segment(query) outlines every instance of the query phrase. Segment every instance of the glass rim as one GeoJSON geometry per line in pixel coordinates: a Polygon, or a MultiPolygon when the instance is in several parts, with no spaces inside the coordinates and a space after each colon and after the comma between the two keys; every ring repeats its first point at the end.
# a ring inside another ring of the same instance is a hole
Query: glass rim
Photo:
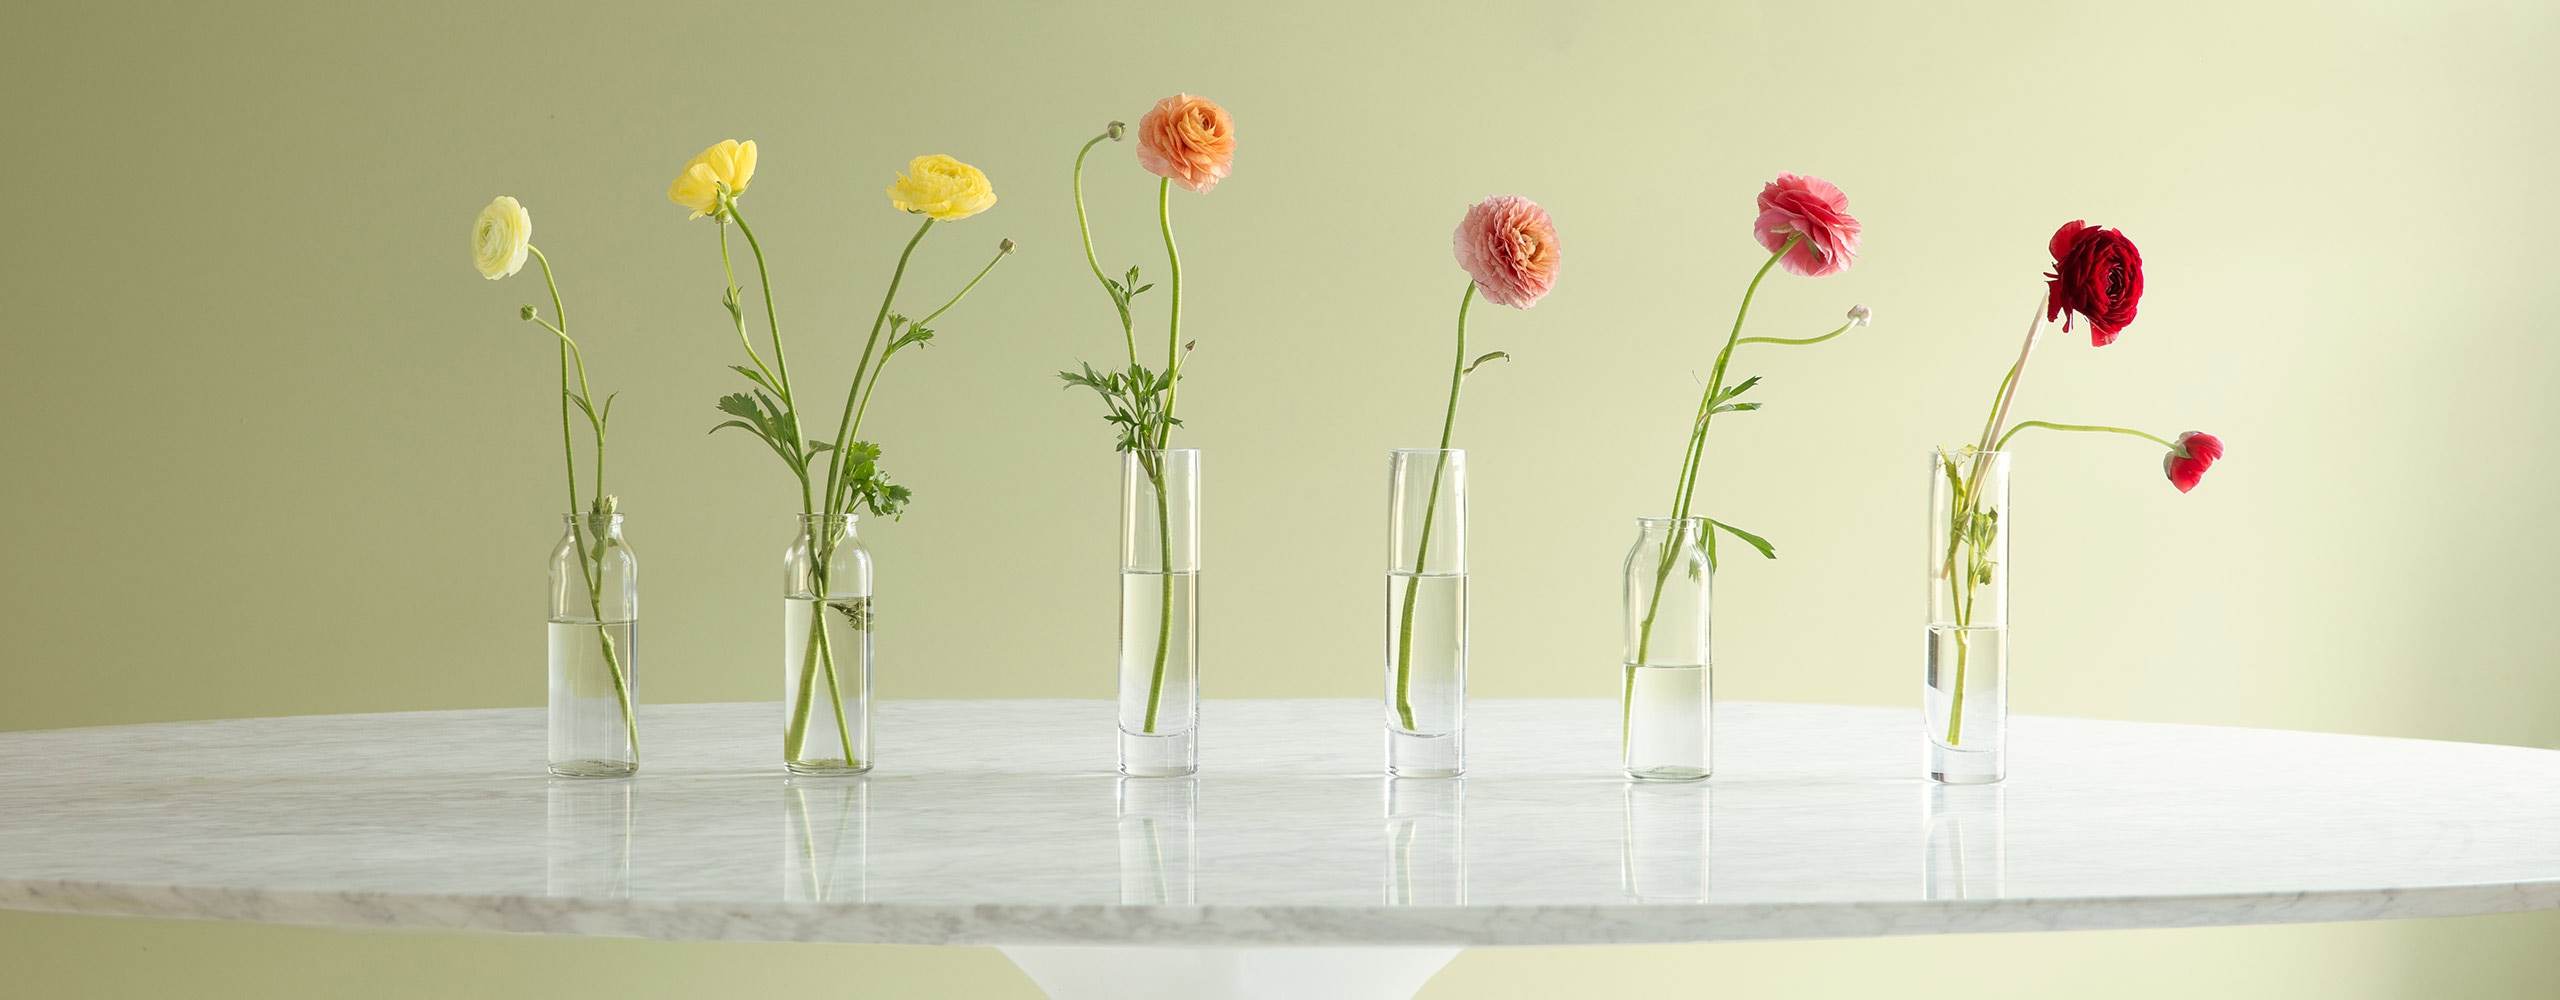
{"type": "Polygon", "coordinates": [[[2004,449],[1984,450],[1975,449],[1970,446],[1952,447],[1942,446],[1932,446],[1931,451],[1932,456],[1959,456],[1969,453],[1979,456],[1986,456],[1998,458],[2008,458],[2013,452],[2004,449]]]}
{"type": "Polygon", "coordinates": [[[1422,454],[1442,454],[1461,455],[1465,454],[1466,448],[1394,448],[1389,450],[1391,455],[1422,454]]]}
{"type": "Polygon", "coordinates": [[[1173,455],[1190,454],[1195,455],[1199,453],[1200,449],[1193,447],[1163,449],[1151,448],[1125,449],[1120,453],[1124,455],[1147,454],[1166,454],[1173,455]]]}
{"type": "Polygon", "coordinates": [[[1695,516],[1682,518],[1667,516],[1637,516],[1639,524],[1703,524],[1710,519],[1703,516],[1695,516]]]}
{"type": "Polygon", "coordinates": [[[799,513],[791,515],[795,520],[803,523],[830,522],[840,519],[848,522],[858,520],[859,515],[850,511],[833,513],[799,513]]]}
{"type": "Polygon", "coordinates": [[[561,516],[564,521],[590,521],[602,518],[617,521],[621,520],[627,515],[623,512],[618,510],[611,513],[604,514],[588,513],[566,513],[561,516]]]}

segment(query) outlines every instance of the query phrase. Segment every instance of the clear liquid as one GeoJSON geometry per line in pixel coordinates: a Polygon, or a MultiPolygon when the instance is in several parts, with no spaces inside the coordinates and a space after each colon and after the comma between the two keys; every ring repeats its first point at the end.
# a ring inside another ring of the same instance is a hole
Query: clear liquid
{"type": "Polygon", "coordinates": [[[1124,571],[1121,576],[1121,623],[1118,671],[1118,721],[1122,732],[1139,737],[1163,737],[1186,733],[1197,724],[1198,574],[1124,571]],[[1165,649],[1159,673],[1158,647],[1165,649]]]}
{"type": "Polygon", "coordinates": [[[873,654],[871,601],[868,597],[834,596],[821,601],[805,597],[784,598],[784,750],[787,769],[797,773],[845,773],[865,771],[871,766],[871,681],[873,654]],[[823,624],[823,635],[811,627],[813,615],[823,624]]]}
{"type": "Polygon", "coordinates": [[[1992,753],[2005,746],[2007,629],[2003,627],[1960,628],[1950,625],[1931,625],[1928,637],[1924,699],[1931,740],[1943,749],[1964,753],[1992,753]],[[1962,686],[1962,711],[1959,719],[1955,710],[1960,673],[1962,686]]]}
{"type": "Polygon", "coordinates": [[[1685,780],[1706,777],[1711,771],[1711,697],[1709,669],[1703,665],[1665,666],[1627,664],[1624,712],[1624,767],[1629,776],[1646,779],[1685,780]]]}
{"type": "Polygon", "coordinates": [[[637,706],[636,675],[633,671],[636,621],[609,622],[552,620],[548,627],[548,719],[550,768],[557,775],[583,777],[630,775],[638,764],[624,713],[624,695],[618,692],[615,674],[618,668],[633,706],[637,706]]]}
{"type": "Polygon", "coordinates": [[[1467,577],[1463,574],[1435,575],[1387,574],[1387,646],[1385,652],[1384,700],[1388,726],[1406,734],[1437,736],[1455,733],[1463,724],[1467,595],[1467,577]],[[1409,632],[1403,629],[1403,608],[1410,589],[1413,606],[1409,632]],[[1399,653],[1405,654],[1403,671],[1399,672],[1399,653]]]}

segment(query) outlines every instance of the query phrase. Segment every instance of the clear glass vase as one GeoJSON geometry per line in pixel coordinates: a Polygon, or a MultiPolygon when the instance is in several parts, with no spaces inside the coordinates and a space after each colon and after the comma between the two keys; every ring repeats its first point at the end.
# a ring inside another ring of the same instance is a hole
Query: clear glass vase
{"type": "Polygon", "coordinates": [[[1384,708],[1387,773],[1399,777],[1455,777],[1464,770],[1464,711],[1467,622],[1466,515],[1466,458],[1464,450],[1398,449],[1390,454],[1384,708]]]}
{"type": "Polygon", "coordinates": [[[799,531],[785,556],[783,672],[785,707],[783,751],[787,770],[800,774],[847,774],[868,771],[872,765],[872,561],[855,530],[855,517],[849,514],[801,515],[799,531]]]}
{"type": "Polygon", "coordinates": [[[548,630],[548,770],[564,777],[620,777],[637,771],[635,642],[639,592],[636,557],[622,535],[623,516],[619,514],[565,514],[565,531],[550,560],[550,614],[548,630]]]}
{"type": "Polygon", "coordinates": [[[1625,646],[1622,739],[1623,766],[1627,776],[1647,780],[1693,780],[1707,777],[1712,771],[1712,698],[1709,613],[1712,572],[1705,518],[1638,518],[1639,534],[1624,567],[1625,646]]]}
{"type": "Polygon", "coordinates": [[[1929,741],[1927,768],[1933,780],[1957,784],[1993,783],[2004,779],[2007,682],[2006,554],[2009,535],[2009,453],[1938,449],[1930,457],[1929,615],[1927,625],[1923,702],[1929,741]]]}
{"type": "Polygon", "coordinates": [[[1118,751],[1120,771],[1131,776],[1177,776],[1195,773],[1197,764],[1200,530],[1200,453],[1197,449],[1137,450],[1122,454],[1122,534],[1120,632],[1118,644],[1118,751]]]}

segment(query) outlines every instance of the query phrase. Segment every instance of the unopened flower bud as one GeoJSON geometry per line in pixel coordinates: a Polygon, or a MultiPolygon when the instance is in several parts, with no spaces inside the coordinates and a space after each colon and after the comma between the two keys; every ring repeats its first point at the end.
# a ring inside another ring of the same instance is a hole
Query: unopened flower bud
{"type": "Polygon", "coordinates": [[[1108,123],[1106,130],[1107,137],[1113,141],[1120,141],[1124,138],[1126,131],[1126,126],[1124,122],[1115,120],[1108,123]]]}
{"type": "Polygon", "coordinates": [[[1183,348],[1186,353],[1196,349],[1197,341],[1193,340],[1186,343],[1183,348]]]}
{"type": "Polygon", "coordinates": [[[520,319],[527,321],[535,320],[537,314],[536,309],[533,305],[528,304],[521,307],[520,312],[520,319]]]}
{"type": "Polygon", "coordinates": [[[1000,241],[1000,252],[1004,254],[1012,254],[1015,250],[1017,245],[1013,239],[1006,238],[1000,241]]]}
{"type": "Polygon", "coordinates": [[[1851,325],[1862,327],[1869,324],[1871,317],[1871,310],[1863,305],[1854,305],[1848,310],[1847,317],[1851,325]]]}

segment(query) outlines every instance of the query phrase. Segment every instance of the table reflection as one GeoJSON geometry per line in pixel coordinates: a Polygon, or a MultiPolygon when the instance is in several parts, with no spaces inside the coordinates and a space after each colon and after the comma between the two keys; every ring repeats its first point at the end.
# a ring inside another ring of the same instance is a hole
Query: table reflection
{"type": "Polygon", "coordinates": [[[1923,894],[1927,899],[1968,899],[1997,898],[2003,896],[2005,871],[2005,785],[1947,785],[1930,782],[1924,791],[1923,894]]]}
{"type": "Polygon", "coordinates": [[[784,815],[783,873],[784,899],[795,902],[869,902],[868,874],[870,790],[868,777],[792,776],[783,781],[784,815]]]}
{"type": "Polygon", "coordinates": [[[1196,818],[1198,806],[1198,780],[1191,777],[1120,777],[1116,784],[1116,810],[1122,904],[1192,904],[1196,902],[1196,818]]]}
{"type": "Polygon", "coordinates": [[[546,863],[546,894],[553,897],[628,898],[631,894],[631,865],[635,785],[630,779],[552,778],[547,788],[546,863]]]}
{"type": "Polygon", "coordinates": [[[1621,867],[1623,887],[1628,896],[1640,902],[1705,902],[1710,892],[1710,787],[1705,784],[1631,781],[1624,784],[1622,800],[1624,830],[1621,867]]]}
{"type": "Polygon", "coordinates": [[[1467,874],[1465,852],[1465,780],[1457,778],[1386,778],[1384,809],[1387,855],[1384,901],[1390,905],[1464,905],[1467,900],[1467,874]]]}

